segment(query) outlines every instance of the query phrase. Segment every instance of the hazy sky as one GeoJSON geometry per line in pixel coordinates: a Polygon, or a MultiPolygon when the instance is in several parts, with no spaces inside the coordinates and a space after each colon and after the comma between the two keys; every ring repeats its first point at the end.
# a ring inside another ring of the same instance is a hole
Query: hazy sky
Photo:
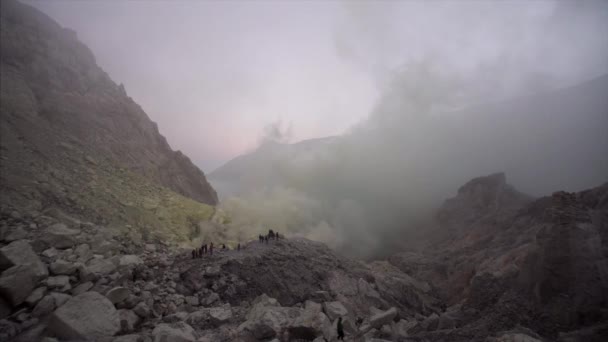
{"type": "Polygon", "coordinates": [[[506,94],[516,94],[531,81],[526,75],[541,75],[553,85],[569,84],[608,72],[608,1],[472,1],[394,2],[266,1],[71,1],[26,1],[47,13],[62,25],[76,30],[80,39],[91,48],[99,63],[117,83],[123,83],[129,95],[144,108],[174,149],[182,150],[206,172],[257,145],[266,125],[278,122],[291,129],[292,141],[341,133],[370,114],[395,69],[422,60],[432,60],[446,70],[464,77],[470,73],[495,80],[491,83],[506,94]]]}

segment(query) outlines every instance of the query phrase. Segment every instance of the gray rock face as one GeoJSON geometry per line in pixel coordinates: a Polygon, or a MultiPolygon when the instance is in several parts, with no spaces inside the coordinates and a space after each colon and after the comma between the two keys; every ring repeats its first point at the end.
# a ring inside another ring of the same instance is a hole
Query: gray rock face
{"type": "Polygon", "coordinates": [[[154,329],[152,333],[154,338],[154,342],[192,342],[196,340],[195,332],[193,328],[187,324],[183,322],[178,322],[169,324],[165,323],[158,324],[154,329]]]}
{"type": "Polygon", "coordinates": [[[16,306],[24,302],[25,300],[35,288],[37,276],[30,267],[20,265],[18,266],[14,266],[4,271],[0,276],[0,294],[9,301],[11,305],[16,306]]]}
{"type": "Polygon", "coordinates": [[[43,234],[40,239],[50,246],[59,249],[63,249],[70,248],[75,245],[76,241],[76,237],[80,232],[80,230],[69,228],[63,223],[57,223],[47,228],[43,234]]]}
{"type": "Polygon", "coordinates": [[[38,281],[39,280],[48,276],[48,270],[44,264],[36,254],[29,243],[24,240],[19,240],[13,242],[6,246],[0,248],[0,270],[3,270],[13,266],[22,265],[31,268],[32,272],[38,281]]]}
{"type": "Polygon", "coordinates": [[[53,313],[49,322],[48,329],[62,339],[79,339],[102,338],[115,335],[120,329],[120,323],[118,313],[111,302],[103,296],[95,292],[86,292],[72,298],[53,313]]]}

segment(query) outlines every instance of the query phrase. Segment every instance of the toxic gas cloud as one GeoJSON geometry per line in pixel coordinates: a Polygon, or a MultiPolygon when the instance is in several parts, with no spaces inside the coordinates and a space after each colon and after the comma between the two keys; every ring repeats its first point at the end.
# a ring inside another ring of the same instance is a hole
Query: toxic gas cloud
{"type": "MultiPolygon", "coordinates": [[[[149,113],[173,146],[182,150],[207,171],[235,157],[208,175],[221,197],[221,207],[231,217],[231,229],[247,231],[253,237],[267,228],[320,240],[345,253],[365,258],[380,256],[394,248],[419,247],[418,234],[433,225],[433,211],[469,179],[503,170],[509,183],[532,196],[542,196],[557,190],[579,190],[608,181],[608,100],[608,4],[604,1],[433,1],[371,2],[231,2],[224,5],[183,2],[157,3],[147,6],[130,2],[117,9],[108,4],[99,15],[120,11],[123,20],[112,21],[110,41],[126,50],[118,54],[100,53],[100,61],[117,80],[124,80],[128,91],[149,113]],[[154,27],[154,37],[139,29],[136,37],[123,23],[127,21],[141,28],[154,27]],[[158,13],[164,13],[161,31],[157,29],[158,13]],[[127,63],[146,78],[126,68],[127,63]]],[[[113,51],[100,37],[105,34],[88,27],[83,13],[42,2],[32,2],[83,34],[95,51],[113,51]]]]}
{"type": "Polygon", "coordinates": [[[608,59],[607,40],[595,34],[601,32],[608,33],[606,5],[588,2],[576,6],[571,3],[556,3],[551,16],[541,18],[539,13],[526,12],[524,2],[508,9],[512,12],[497,14],[491,3],[460,3],[410,4],[419,11],[405,15],[413,21],[411,31],[425,48],[414,58],[391,67],[389,57],[397,50],[407,50],[407,44],[390,32],[389,9],[366,4],[348,5],[350,17],[336,36],[336,45],[341,55],[350,62],[370,66],[381,85],[381,94],[369,116],[342,136],[324,141],[312,141],[291,145],[261,146],[258,150],[215,171],[211,176],[224,198],[223,207],[235,217],[249,217],[246,222],[262,228],[267,226],[324,241],[348,254],[363,257],[381,256],[395,248],[417,247],[419,233],[433,225],[433,211],[461,185],[471,178],[499,171],[506,171],[509,182],[525,192],[538,196],[558,190],[578,190],[605,182],[608,171],[608,103],[601,94],[608,91],[608,78],[604,75],[608,59]],[[441,10],[442,23],[422,23],[422,30],[416,32],[417,15],[431,10],[428,6],[441,10]],[[509,25],[510,19],[524,15],[529,20],[520,25],[509,25]],[[480,24],[473,19],[474,12],[483,17],[480,24]],[[483,31],[482,23],[497,31],[483,31]],[[426,25],[439,36],[425,32],[426,25]],[[505,24],[492,26],[494,19],[505,24]]]}

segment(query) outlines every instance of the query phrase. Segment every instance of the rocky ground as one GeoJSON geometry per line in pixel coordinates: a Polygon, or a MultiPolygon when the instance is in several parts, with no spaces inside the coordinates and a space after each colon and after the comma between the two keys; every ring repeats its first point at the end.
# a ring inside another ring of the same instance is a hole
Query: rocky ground
{"type": "Polygon", "coordinates": [[[2,209],[0,223],[0,317],[0,340],[29,341],[252,341],[336,340],[336,320],[342,316],[348,341],[602,341],[608,331],[606,303],[606,254],[608,185],[576,194],[560,192],[537,200],[525,198],[517,208],[508,206],[510,214],[494,205],[511,195],[503,177],[492,176],[472,183],[444,206],[443,220],[449,212],[455,225],[458,216],[465,217],[469,229],[461,228],[424,254],[402,253],[383,261],[365,263],[341,257],[320,243],[296,238],[260,243],[255,241],[244,244],[240,250],[221,250],[217,240],[214,254],[192,260],[190,251],[177,249],[160,241],[136,241],[121,232],[64,216],[62,221],[38,212],[21,213],[13,208],[2,209]],[[476,203],[473,211],[455,202],[476,203]],[[363,324],[354,324],[359,317],[363,324]]]}
{"type": "Polygon", "coordinates": [[[303,239],[283,239],[267,243],[249,242],[240,250],[215,250],[215,255],[193,260],[189,251],[171,250],[162,243],[138,243],[121,234],[89,223],[73,220],[66,223],[39,213],[22,214],[15,210],[5,210],[2,214],[0,259],[2,270],[0,285],[1,340],[30,341],[34,340],[149,341],[196,341],[311,340],[324,337],[330,340],[335,338],[337,317],[345,317],[345,328],[350,337],[359,333],[353,322],[361,316],[366,336],[407,336],[407,330],[426,314],[438,312],[440,306],[428,284],[416,281],[386,262],[377,262],[370,265],[342,258],[322,244],[303,239]]]}

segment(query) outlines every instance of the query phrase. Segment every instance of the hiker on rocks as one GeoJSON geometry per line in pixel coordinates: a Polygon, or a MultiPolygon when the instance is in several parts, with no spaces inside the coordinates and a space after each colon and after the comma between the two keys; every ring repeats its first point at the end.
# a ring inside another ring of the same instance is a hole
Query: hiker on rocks
{"type": "Polygon", "coordinates": [[[240,243],[238,243],[237,246],[237,251],[240,251],[241,247],[240,243]]]}
{"type": "Polygon", "coordinates": [[[265,239],[266,244],[268,244],[268,235],[266,235],[264,239],[265,239]]]}
{"type": "Polygon", "coordinates": [[[261,233],[260,235],[259,233],[259,242],[262,243],[264,242],[264,238],[261,233]]]}
{"type": "Polygon", "coordinates": [[[345,337],[344,332],[342,321],[342,317],[339,317],[337,325],[337,330],[338,340],[344,340],[345,337]]]}
{"type": "Polygon", "coordinates": [[[192,259],[195,259],[197,256],[196,249],[193,249],[191,255],[192,253],[192,259]]]}
{"type": "Polygon", "coordinates": [[[275,234],[275,238],[278,242],[279,238],[279,234],[277,231],[275,234]]]}
{"type": "Polygon", "coordinates": [[[209,246],[209,255],[213,255],[213,243],[211,242],[209,246]]]}
{"type": "Polygon", "coordinates": [[[222,244],[222,250],[226,250],[226,245],[224,244],[222,244]]]}
{"type": "Polygon", "coordinates": [[[198,257],[201,258],[203,257],[203,249],[202,246],[199,250],[198,248],[198,257]]]}
{"type": "Polygon", "coordinates": [[[272,229],[269,229],[268,237],[271,239],[274,239],[275,235],[272,229]]]}

